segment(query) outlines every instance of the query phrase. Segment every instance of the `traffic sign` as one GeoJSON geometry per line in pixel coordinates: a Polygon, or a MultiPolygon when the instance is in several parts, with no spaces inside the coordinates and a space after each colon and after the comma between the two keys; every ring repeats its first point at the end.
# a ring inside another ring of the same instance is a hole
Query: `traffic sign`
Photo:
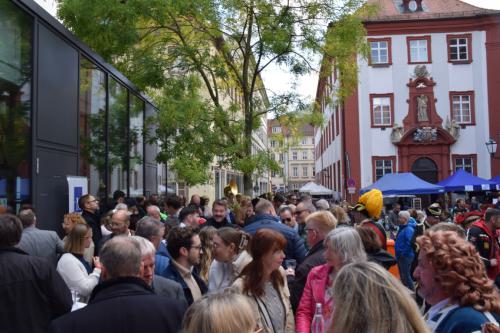
{"type": "Polygon", "coordinates": [[[347,186],[350,187],[355,187],[356,185],[356,183],[354,179],[350,178],[347,181],[347,186]]]}

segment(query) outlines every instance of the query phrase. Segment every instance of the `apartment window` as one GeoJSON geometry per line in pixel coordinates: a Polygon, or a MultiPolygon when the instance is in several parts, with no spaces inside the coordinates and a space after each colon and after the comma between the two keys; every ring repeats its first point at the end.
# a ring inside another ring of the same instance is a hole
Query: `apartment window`
{"type": "Polygon", "coordinates": [[[302,138],[302,142],[301,140],[302,145],[306,145],[307,143],[307,138],[302,138]]]}
{"type": "Polygon", "coordinates": [[[370,47],[370,53],[369,64],[373,66],[382,65],[392,65],[391,46],[391,38],[382,38],[380,39],[368,39],[370,47]]]}
{"type": "Polygon", "coordinates": [[[308,177],[308,167],[303,167],[303,177],[308,177]]]}
{"type": "Polygon", "coordinates": [[[476,166],[476,155],[452,155],[453,163],[453,169],[455,172],[461,169],[472,174],[475,174],[476,166]]]}
{"type": "Polygon", "coordinates": [[[388,127],[392,126],[393,122],[394,113],[393,106],[393,94],[370,94],[371,113],[372,127],[388,127]]]}
{"type": "Polygon", "coordinates": [[[298,177],[298,167],[293,167],[292,170],[292,177],[298,177]]]}
{"type": "Polygon", "coordinates": [[[298,155],[297,151],[293,151],[292,154],[292,160],[297,160],[298,159],[298,155]]]}
{"type": "Polygon", "coordinates": [[[307,150],[303,150],[302,153],[302,158],[303,160],[307,160],[308,158],[308,154],[307,150]]]}
{"type": "Polygon", "coordinates": [[[471,125],[475,124],[474,99],[474,91],[469,91],[467,92],[450,92],[450,99],[451,117],[456,123],[461,124],[466,124],[471,125]]]}
{"type": "Polygon", "coordinates": [[[271,173],[271,177],[276,177],[277,173],[276,175],[276,171],[272,171],[271,173]]]}
{"type": "Polygon", "coordinates": [[[272,133],[281,133],[281,127],[279,126],[273,126],[272,129],[272,133]]]}
{"type": "Polygon", "coordinates": [[[472,34],[465,34],[463,35],[447,35],[448,55],[448,61],[452,63],[472,63],[472,34]]]}
{"type": "Polygon", "coordinates": [[[391,156],[377,157],[372,157],[373,173],[374,181],[376,181],[383,177],[384,175],[395,172],[395,156],[391,156]]]}
{"type": "Polygon", "coordinates": [[[276,141],[275,140],[271,140],[271,147],[274,148],[276,147],[276,141]]]}
{"type": "Polygon", "coordinates": [[[282,162],[283,162],[284,158],[283,153],[280,153],[279,156],[279,161],[282,162]]]}
{"type": "Polygon", "coordinates": [[[431,42],[430,36],[420,36],[418,37],[407,37],[408,61],[409,64],[414,64],[431,63],[431,45],[430,40],[431,42]]]}

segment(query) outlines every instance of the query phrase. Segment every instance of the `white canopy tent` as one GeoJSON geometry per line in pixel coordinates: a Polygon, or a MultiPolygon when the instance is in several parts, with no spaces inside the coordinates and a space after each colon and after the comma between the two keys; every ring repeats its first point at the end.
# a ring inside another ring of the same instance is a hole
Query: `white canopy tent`
{"type": "Polygon", "coordinates": [[[299,192],[304,193],[308,193],[312,195],[332,195],[333,191],[321,185],[317,184],[313,182],[309,182],[299,189],[299,192]]]}

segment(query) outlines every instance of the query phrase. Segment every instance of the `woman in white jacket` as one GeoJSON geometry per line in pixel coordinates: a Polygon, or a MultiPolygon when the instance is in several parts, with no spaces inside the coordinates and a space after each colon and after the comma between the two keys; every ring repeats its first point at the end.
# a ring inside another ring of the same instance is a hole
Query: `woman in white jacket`
{"type": "Polygon", "coordinates": [[[97,257],[94,257],[94,269],[92,270],[91,266],[83,257],[84,250],[89,247],[92,240],[92,229],[86,224],[75,224],[75,225],[66,239],[65,244],[65,250],[69,253],[65,253],[60,259],[57,266],[57,270],[60,274],[70,289],[76,290],[81,297],[79,301],[84,302],[87,300],[95,286],[98,284],[101,272],[101,265],[97,257]]]}
{"type": "Polygon", "coordinates": [[[230,286],[238,277],[245,266],[253,260],[246,250],[250,236],[242,231],[229,227],[219,228],[213,239],[213,246],[212,253],[214,260],[210,266],[208,286],[209,292],[221,290],[230,286]]]}

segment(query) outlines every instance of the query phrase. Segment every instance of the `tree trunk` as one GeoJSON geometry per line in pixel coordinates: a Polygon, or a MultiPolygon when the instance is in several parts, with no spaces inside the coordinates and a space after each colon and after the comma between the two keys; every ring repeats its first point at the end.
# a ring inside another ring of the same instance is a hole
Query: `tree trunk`
{"type": "Polygon", "coordinates": [[[243,177],[244,189],[244,194],[247,196],[253,197],[253,189],[252,176],[251,172],[250,174],[244,173],[243,177]]]}

